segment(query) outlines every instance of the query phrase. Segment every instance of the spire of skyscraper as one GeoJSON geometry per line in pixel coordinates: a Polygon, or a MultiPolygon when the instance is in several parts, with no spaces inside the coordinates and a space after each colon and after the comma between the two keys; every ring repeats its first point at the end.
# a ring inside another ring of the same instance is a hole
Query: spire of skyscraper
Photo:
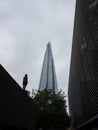
{"type": "Polygon", "coordinates": [[[55,70],[53,57],[52,54],[51,44],[50,41],[47,45],[46,52],[45,53],[43,65],[41,75],[39,87],[39,91],[40,90],[46,89],[51,90],[56,93],[58,92],[58,89],[56,75],[55,70]]]}

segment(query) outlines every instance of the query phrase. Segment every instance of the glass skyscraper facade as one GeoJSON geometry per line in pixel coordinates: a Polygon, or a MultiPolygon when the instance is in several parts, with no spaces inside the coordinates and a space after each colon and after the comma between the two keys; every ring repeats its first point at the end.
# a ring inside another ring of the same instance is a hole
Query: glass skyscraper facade
{"type": "Polygon", "coordinates": [[[97,124],[95,123],[98,118],[98,72],[98,0],[76,0],[75,20],[74,24],[73,39],[72,47],[71,62],[70,66],[69,85],[68,91],[69,103],[69,109],[72,119],[72,123],[73,127],[78,129],[79,127],[85,126],[88,124],[92,124],[96,126],[93,127],[97,127],[97,124]]]}
{"type": "Polygon", "coordinates": [[[58,88],[57,83],[56,74],[54,64],[54,63],[52,52],[51,45],[50,41],[47,45],[46,52],[45,53],[43,65],[41,75],[39,87],[39,91],[40,90],[46,89],[51,90],[56,93],[58,92],[58,88]]]}

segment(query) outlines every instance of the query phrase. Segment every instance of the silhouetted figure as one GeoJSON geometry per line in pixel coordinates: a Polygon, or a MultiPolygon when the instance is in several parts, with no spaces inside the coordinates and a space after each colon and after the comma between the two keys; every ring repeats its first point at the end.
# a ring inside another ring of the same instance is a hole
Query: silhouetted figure
{"type": "Polygon", "coordinates": [[[25,76],[23,78],[23,89],[25,90],[28,83],[28,77],[26,73],[25,76]]]}

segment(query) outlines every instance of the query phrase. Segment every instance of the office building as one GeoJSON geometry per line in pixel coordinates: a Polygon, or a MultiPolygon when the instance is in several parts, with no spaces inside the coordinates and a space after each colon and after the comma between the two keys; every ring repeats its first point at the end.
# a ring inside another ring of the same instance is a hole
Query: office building
{"type": "Polygon", "coordinates": [[[71,62],[70,66],[69,83],[68,93],[69,101],[69,109],[72,120],[72,127],[75,129],[98,129],[98,82],[98,0],[76,0],[75,20],[74,24],[73,39],[72,47],[71,62]]]}
{"type": "Polygon", "coordinates": [[[45,53],[43,65],[41,75],[39,86],[39,90],[41,90],[46,89],[51,90],[56,93],[58,92],[58,88],[57,83],[56,74],[55,70],[53,57],[52,54],[51,44],[50,41],[47,45],[46,52],[45,53]]]}

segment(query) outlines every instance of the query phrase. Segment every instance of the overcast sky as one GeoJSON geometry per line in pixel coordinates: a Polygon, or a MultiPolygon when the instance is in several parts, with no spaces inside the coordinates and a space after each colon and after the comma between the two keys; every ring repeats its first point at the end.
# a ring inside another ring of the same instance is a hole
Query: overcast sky
{"type": "Polygon", "coordinates": [[[74,20],[75,0],[0,0],[0,64],[2,64],[5,68],[21,87],[22,85],[22,81],[24,74],[28,74],[29,79],[29,83],[27,87],[28,90],[37,89],[39,85],[40,76],[42,67],[43,60],[47,44],[50,40],[51,42],[55,66],[57,77],[58,85],[59,89],[63,89],[67,95],[68,83],[68,79],[70,63],[71,47],[72,43],[72,39],[74,20]]]}

